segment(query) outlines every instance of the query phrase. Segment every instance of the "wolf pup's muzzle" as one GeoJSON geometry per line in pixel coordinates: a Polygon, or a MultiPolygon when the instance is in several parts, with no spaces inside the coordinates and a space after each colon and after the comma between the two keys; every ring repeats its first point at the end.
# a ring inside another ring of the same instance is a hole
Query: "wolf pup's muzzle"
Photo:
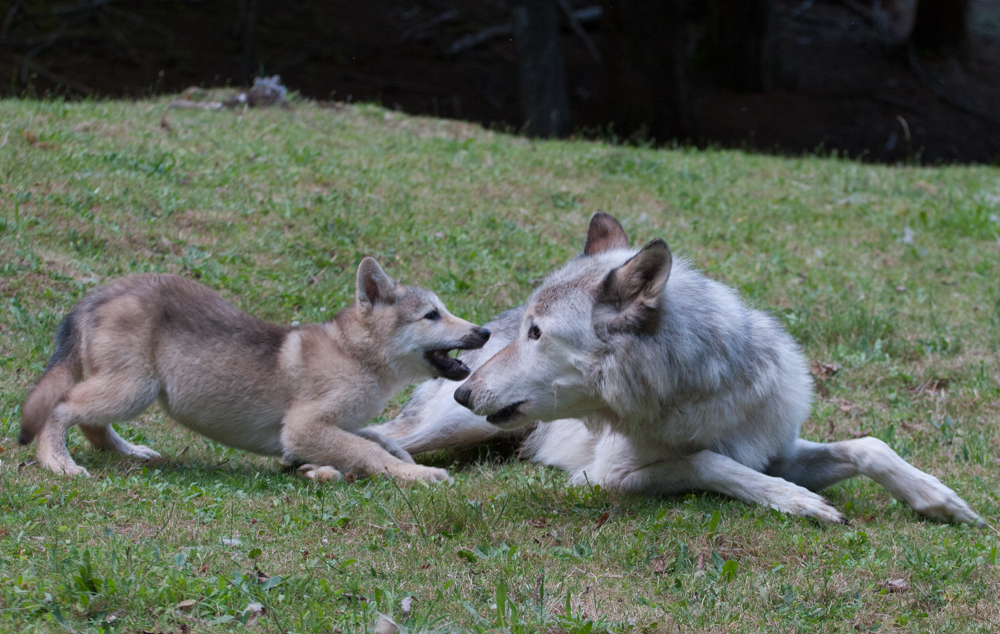
{"type": "Polygon", "coordinates": [[[457,345],[450,348],[445,348],[426,351],[424,355],[429,364],[437,370],[442,378],[455,381],[465,380],[471,373],[471,371],[459,358],[450,358],[449,353],[450,349],[467,350],[482,348],[490,338],[491,332],[487,328],[477,327],[473,333],[462,338],[457,345]]]}

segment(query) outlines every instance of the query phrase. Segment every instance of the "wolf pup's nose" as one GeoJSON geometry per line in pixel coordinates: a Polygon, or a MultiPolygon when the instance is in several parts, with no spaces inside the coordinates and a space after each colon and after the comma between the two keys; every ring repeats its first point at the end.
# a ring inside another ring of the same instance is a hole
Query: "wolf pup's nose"
{"type": "Polygon", "coordinates": [[[484,344],[488,341],[491,335],[491,331],[484,327],[480,327],[476,330],[477,334],[482,340],[484,344]]]}
{"type": "Polygon", "coordinates": [[[471,409],[470,404],[472,390],[467,384],[463,384],[455,391],[454,396],[455,400],[464,407],[471,409]]]}

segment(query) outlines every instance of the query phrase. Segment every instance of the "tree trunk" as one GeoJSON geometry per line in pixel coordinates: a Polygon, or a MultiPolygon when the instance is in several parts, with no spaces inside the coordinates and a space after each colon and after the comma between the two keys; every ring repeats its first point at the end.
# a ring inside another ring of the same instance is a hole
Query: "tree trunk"
{"type": "Polygon", "coordinates": [[[690,99],[686,68],[685,33],[681,10],[685,0],[612,0],[605,3],[601,29],[602,54],[604,62],[601,66],[600,98],[605,114],[605,120],[612,122],[619,133],[627,135],[636,131],[642,131],[661,142],[671,138],[690,137],[693,133],[690,99]]]}
{"type": "Polygon", "coordinates": [[[912,36],[912,42],[917,46],[922,48],[941,49],[956,48],[961,46],[965,41],[967,34],[967,17],[970,4],[969,0],[920,0],[917,8],[916,21],[912,36]]]}
{"type": "Polygon", "coordinates": [[[527,133],[543,137],[563,136],[569,133],[571,125],[558,15],[554,0],[518,0],[512,11],[512,22],[519,66],[521,100],[527,133]]]}
{"type": "Polygon", "coordinates": [[[775,69],[775,57],[773,31],[773,0],[713,0],[711,4],[711,35],[713,47],[712,56],[717,76],[724,86],[738,90],[755,91],[767,91],[773,88],[775,69]]]}

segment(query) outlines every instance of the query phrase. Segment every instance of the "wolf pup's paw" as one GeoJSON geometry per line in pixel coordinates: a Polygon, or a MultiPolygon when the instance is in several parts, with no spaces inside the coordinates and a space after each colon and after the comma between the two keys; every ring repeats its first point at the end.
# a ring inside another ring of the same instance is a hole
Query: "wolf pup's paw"
{"type": "Polygon", "coordinates": [[[414,464],[404,464],[397,467],[389,469],[389,475],[395,478],[406,481],[411,481],[422,480],[430,482],[447,481],[452,483],[453,480],[446,470],[414,464]]]}
{"type": "Polygon", "coordinates": [[[323,466],[312,464],[306,464],[299,467],[298,470],[311,479],[319,483],[333,483],[340,482],[343,478],[342,474],[337,470],[329,466],[323,466]]]}

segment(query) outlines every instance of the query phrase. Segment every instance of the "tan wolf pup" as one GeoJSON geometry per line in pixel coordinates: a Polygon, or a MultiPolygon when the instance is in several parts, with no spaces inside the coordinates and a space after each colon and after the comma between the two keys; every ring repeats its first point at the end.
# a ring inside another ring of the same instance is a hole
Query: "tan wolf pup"
{"type": "Polygon", "coordinates": [[[430,290],[398,284],[369,256],[357,268],[355,302],[328,322],[288,327],[267,323],[243,312],[203,285],[174,275],[144,274],[121,278],[90,293],[75,306],[58,329],[56,349],[43,375],[24,403],[19,442],[26,445],[38,436],[37,462],[58,474],[90,475],[69,456],[64,435],[76,424],[94,447],[144,459],[159,458],[157,451],[122,440],[110,424],[134,419],[158,398],[165,412],[184,426],[228,446],[297,463],[318,479],[341,479],[338,470],[387,475],[405,480],[443,480],[449,477],[445,470],[417,465],[396,442],[362,426],[383,409],[389,397],[405,385],[421,378],[465,379],[471,372],[462,362],[449,356],[449,350],[480,348],[488,341],[491,331],[453,316],[430,290]]]}

